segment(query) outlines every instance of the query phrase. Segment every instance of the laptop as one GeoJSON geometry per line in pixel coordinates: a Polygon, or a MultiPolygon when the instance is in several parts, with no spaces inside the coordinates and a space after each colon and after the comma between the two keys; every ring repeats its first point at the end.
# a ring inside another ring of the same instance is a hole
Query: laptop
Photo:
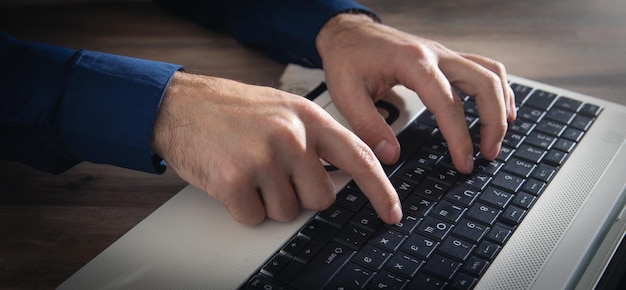
{"type": "MultiPolygon", "coordinates": [[[[509,128],[500,154],[495,161],[477,159],[475,173],[463,176],[454,170],[446,153],[446,144],[437,129],[435,121],[414,92],[398,85],[376,105],[400,140],[403,151],[399,163],[385,168],[403,203],[404,219],[396,225],[382,224],[363,195],[347,174],[327,164],[327,168],[337,188],[337,200],[329,209],[319,212],[305,211],[288,224],[268,221],[253,227],[236,223],[222,205],[197,188],[187,186],[59,286],[63,289],[412,289],[523,289],[593,289],[613,271],[609,261],[617,259],[626,228],[626,107],[621,105],[518,77],[509,76],[519,109],[518,120],[509,128]]],[[[290,65],[281,78],[284,89],[310,98],[347,126],[325,90],[323,72],[290,65]]],[[[468,126],[474,137],[479,123],[474,102],[459,91],[459,97],[464,99],[468,126]]]]}

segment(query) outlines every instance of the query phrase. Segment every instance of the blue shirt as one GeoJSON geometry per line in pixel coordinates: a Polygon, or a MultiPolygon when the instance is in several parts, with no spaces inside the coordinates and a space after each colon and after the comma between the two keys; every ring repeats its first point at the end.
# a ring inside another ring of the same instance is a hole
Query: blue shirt
{"type": "MultiPolygon", "coordinates": [[[[52,45],[21,40],[0,32],[0,145],[0,158],[24,163],[38,169],[58,174],[83,161],[109,164],[148,172],[161,173],[165,168],[161,158],[151,150],[152,129],[163,94],[172,75],[183,66],[85,50],[76,51],[52,45]]],[[[294,63],[321,68],[321,60],[315,48],[315,36],[324,23],[338,13],[355,10],[371,14],[366,8],[350,0],[262,0],[231,1],[155,0],[163,7],[206,26],[226,30],[243,44],[259,49],[282,63],[294,63]]]]}

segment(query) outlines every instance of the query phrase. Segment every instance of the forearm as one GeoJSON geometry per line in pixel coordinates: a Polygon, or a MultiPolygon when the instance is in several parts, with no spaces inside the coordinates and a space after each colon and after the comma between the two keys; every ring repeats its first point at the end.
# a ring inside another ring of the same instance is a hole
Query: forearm
{"type": "Polygon", "coordinates": [[[21,162],[36,168],[55,173],[61,172],[82,161],[110,164],[150,172],[161,172],[165,169],[159,164],[160,159],[152,153],[150,146],[153,123],[163,92],[171,76],[180,66],[82,50],[78,52],[50,45],[18,40],[3,34],[0,48],[2,63],[7,65],[3,68],[1,81],[4,92],[0,97],[0,121],[1,131],[0,158],[21,162]]]}

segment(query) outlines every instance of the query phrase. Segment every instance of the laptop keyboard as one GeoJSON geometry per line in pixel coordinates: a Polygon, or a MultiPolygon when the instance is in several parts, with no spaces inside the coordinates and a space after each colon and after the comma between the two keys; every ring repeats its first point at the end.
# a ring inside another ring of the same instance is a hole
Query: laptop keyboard
{"type": "MultiPolygon", "coordinates": [[[[275,254],[243,285],[241,289],[408,289],[473,288],[570,154],[601,111],[600,107],[512,82],[518,108],[518,118],[508,129],[499,154],[494,161],[485,160],[477,153],[474,172],[466,176],[455,170],[447,150],[447,144],[436,127],[434,116],[426,110],[398,136],[403,151],[400,159],[405,161],[385,168],[401,200],[404,214],[402,221],[394,225],[386,225],[377,216],[368,200],[355,184],[351,182],[339,192],[333,205],[317,214],[275,254]]],[[[466,119],[477,152],[480,126],[475,101],[458,92],[464,103],[466,119]]]]}

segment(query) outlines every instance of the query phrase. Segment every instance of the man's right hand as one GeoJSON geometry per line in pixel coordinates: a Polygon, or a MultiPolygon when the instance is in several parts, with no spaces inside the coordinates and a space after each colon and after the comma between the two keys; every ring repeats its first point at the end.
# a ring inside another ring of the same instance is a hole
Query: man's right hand
{"type": "Polygon", "coordinates": [[[321,108],[304,98],[271,88],[248,85],[230,80],[176,72],[168,86],[155,122],[151,148],[187,182],[203,190],[224,204],[236,221],[250,225],[257,224],[267,218],[279,221],[287,221],[293,219],[301,209],[322,210],[329,206],[335,199],[333,184],[320,161],[320,157],[350,174],[371,202],[381,219],[390,224],[400,221],[402,213],[396,192],[388,180],[378,160],[370,148],[355,135],[337,122],[321,108]]]}

